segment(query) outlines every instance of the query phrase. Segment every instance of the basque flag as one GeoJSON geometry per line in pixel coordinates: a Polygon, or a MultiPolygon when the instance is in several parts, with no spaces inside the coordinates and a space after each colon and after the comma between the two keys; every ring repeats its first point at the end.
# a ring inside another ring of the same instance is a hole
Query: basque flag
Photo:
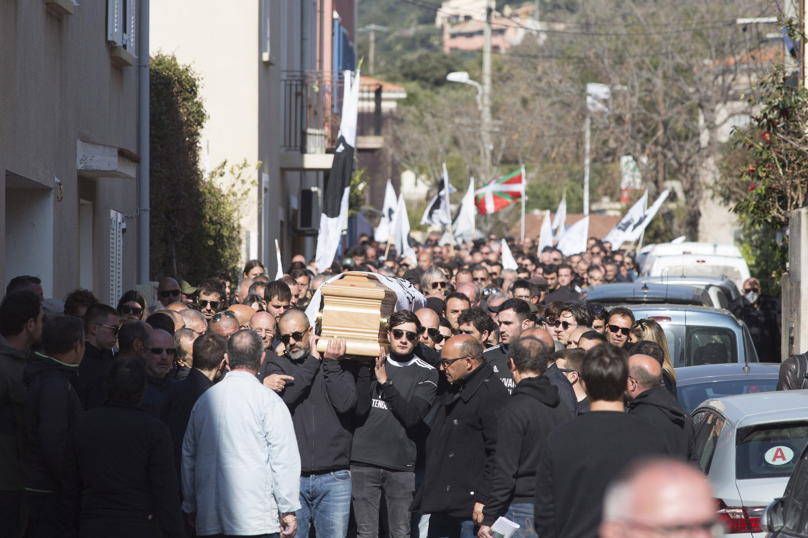
{"type": "Polygon", "coordinates": [[[475,191],[475,204],[480,214],[490,214],[500,210],[507,206],[519,200],[524,194],[524,186],[523,169],[520,169],[508,175],[493,179],[486,185],[475,191]]]}
{"type": "Polygon", "coordinates": [[[358,104],[360,80],[358,69],[351,85],[351,71],[345,71],[345,88],[342,109],[342,115],[335,154],[325,190],[315,257],[319,272],[329,270],[335,256],[348,213],[350,181],[353,168],[356,143],[358,104]]]}

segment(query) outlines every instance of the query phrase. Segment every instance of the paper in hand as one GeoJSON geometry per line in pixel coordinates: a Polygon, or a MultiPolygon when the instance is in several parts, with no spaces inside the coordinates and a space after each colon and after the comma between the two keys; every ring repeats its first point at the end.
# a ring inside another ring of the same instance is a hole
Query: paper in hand
{"type": "Polygon", "coordinates": [[[520,525],[503,517],[499,517],[493,525],[492,525],[490,533],[496,538],[511,538],[520,527],[520,525]]]}

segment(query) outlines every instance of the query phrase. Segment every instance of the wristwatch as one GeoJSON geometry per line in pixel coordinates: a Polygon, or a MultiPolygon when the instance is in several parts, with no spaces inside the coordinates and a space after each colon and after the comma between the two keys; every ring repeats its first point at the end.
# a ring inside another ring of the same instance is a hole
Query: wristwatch
{"type": "Polygon", "coordinates": [[[391,379],[389,378],[381,385],[386,386],[393,386],[393,383],[391,379]]]}

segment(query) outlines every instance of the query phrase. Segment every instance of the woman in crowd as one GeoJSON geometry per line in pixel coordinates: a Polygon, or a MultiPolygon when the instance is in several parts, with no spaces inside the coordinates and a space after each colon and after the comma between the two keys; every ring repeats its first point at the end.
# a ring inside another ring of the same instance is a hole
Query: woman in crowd
{"type": "Polygon", "coordinates": [[[121,298],[118,303],[117,308],[118,313],[122,322],[129,320],[134,320],[145,321],[150,315],[147,303],[144,296],[139,292],[135,290],[128,290],[121,298]]]}
{"type": "Polygon", "coordinates": [[[262,263],[258,260],[249,260],[245,265],[242,277],[245,279],[253,279],[258,276],[263,276],[265,273],[265,269],[262,263]]]}
{"type": "Polygon", "coordinates": [[[631,331],[631,337],[637,341],[645,340],[654,342],[662,348],[663,354],[663,376],[666,386],[676,387],[676,373],[670,356],[666,337],[662,328],[656,321],[649,319],[641,319],[634,322],[631,331]]]}

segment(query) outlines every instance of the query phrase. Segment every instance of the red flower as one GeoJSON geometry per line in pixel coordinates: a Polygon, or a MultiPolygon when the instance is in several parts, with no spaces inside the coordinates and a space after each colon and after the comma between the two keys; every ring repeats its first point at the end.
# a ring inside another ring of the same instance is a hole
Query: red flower
{"type": "Polygon", "coordinates": [[[756,184],[754,183],[749,186],[748,191],[750,191],[750,192],[756,188],[756,184]]]}
{"type": "Polygon", "coordinates": [[[767,131],[763,133],[762,138],[765,142],[769,142],[770,136],[770,132],[767,131]]]}
{"type": "Polygon", "coordinates": [[[756,169],[756,166],[754,165],[750,165],[748,169],[748,173],[751,174],[755,173],[756,169]]]}

